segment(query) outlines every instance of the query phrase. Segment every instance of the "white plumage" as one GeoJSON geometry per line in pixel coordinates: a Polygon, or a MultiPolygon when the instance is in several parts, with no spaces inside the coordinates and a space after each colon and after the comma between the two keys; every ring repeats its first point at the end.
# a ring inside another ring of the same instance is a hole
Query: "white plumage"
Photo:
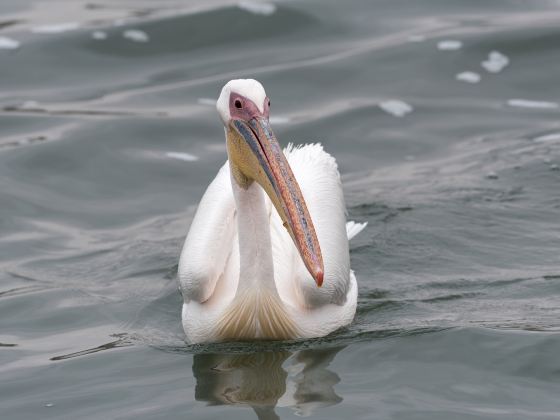
{"type": "MultiPolygon", "coordinates": [[[[300,147],[288,146],[284,153],[300,188],[315,228],[324,263],[324,279],[322,288],[318,286],[301,259],[300,254],[269,197],[255,181],[247,188],[240,187],[232,176],[229,162],[225,163],[206,191],[199,205],[181,254],[179,265],[179,281],[184,300],[182,312],[183,327],[190,342],[202,342],[232,339],[271,339],[316,337],[325,335],[351,322],[355,313],[357,300],[357,283],[350,266],[348,240],[364,228],[365,224],[346,222],[344,197],[335,159],[323,150],[321,144],[309,144],[300,147]]],[[[257,96],[265,98],[264,89],[257,96]]]]}

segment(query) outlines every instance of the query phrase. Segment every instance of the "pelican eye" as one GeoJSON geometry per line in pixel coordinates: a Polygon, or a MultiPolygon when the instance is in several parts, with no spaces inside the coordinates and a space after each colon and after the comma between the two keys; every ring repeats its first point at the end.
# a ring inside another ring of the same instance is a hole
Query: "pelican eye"
{"type": "Polygon", "coordinates": [[[270,107],[271,103],[269,99],[268,102],[268,107],[270,107]]]}
{"type": "Polygon", "coordinates": [[[241,109],[242,107],[242,102],[238,99],[236,99],[234,103],[234,104],[237,109],[241,109]]]}

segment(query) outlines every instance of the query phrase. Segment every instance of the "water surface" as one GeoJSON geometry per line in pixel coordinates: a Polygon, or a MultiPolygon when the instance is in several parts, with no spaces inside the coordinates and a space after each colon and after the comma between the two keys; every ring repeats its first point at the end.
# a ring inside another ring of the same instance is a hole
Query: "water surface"
{"type": "Polygon", "coordinates": [[[288,1],[269,3],[216,1],[78,0],[7,0],[0,7],[0,63],[0,410],[3,419],[77,419],[236,418],[403,419],[555,419],[560,417],[560,158],[559,9],[556,1],[288,1]],[[360,284],[358,313],[352,326],[322,339],[299,342],[187,346],[183,340],[176,277],[178,255],[198,201],[225,158],[223,133],[213,103],[223,83],[234,77],[259,78],[272,99],[271,122],[281,143],[321,142],[340,164],[350,218],[370,225],[351,245],[351,259],[360,284]]]}

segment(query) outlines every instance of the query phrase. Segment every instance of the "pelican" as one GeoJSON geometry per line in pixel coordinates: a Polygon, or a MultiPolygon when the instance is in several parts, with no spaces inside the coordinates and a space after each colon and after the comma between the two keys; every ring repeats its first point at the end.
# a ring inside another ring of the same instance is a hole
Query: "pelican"
{"type": "Polygon", "coordinates": [[[350,267],[349,239],[364,228],[365,224],[346,222],[346,211],[340,177],[335,159],[323,150],[321,144],[309,144],[299,147],[291,145],[282,150],[269,124],[270,102],[262,85],[256,79],[230,80],[223,88],[217,102],[217,110],[224,125],[228,159],[209,186],[200,202],[181,252],[178,270],[179,287],[183,296],[182,323],[188,341],[192,343],[238,340],[277,340],[320,337],[350,323],[356,311],[358,288],[355,276],[350,267]]]}

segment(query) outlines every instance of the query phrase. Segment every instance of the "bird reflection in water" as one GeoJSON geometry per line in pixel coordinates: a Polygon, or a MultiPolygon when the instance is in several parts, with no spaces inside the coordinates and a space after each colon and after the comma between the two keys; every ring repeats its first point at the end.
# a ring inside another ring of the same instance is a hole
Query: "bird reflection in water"
{"type": "Polygon", "coordinates": [[[235,405],[250,406],[260,420],[280,419],[275,412],[275,407],[290,407],[300,416],[308,416],[317,408],[338,404],[343,399],[335,392],[334,387],[340,380],[339,376],[328,368],[332,360],[343,347],[318,350],[304,350],[293,353],[288,351],[267,352],[244,354],[198,354],[193,357],[193,372],[197,381],[195,393],[196,400],[208,402],[208,405],[235,405]]]}

